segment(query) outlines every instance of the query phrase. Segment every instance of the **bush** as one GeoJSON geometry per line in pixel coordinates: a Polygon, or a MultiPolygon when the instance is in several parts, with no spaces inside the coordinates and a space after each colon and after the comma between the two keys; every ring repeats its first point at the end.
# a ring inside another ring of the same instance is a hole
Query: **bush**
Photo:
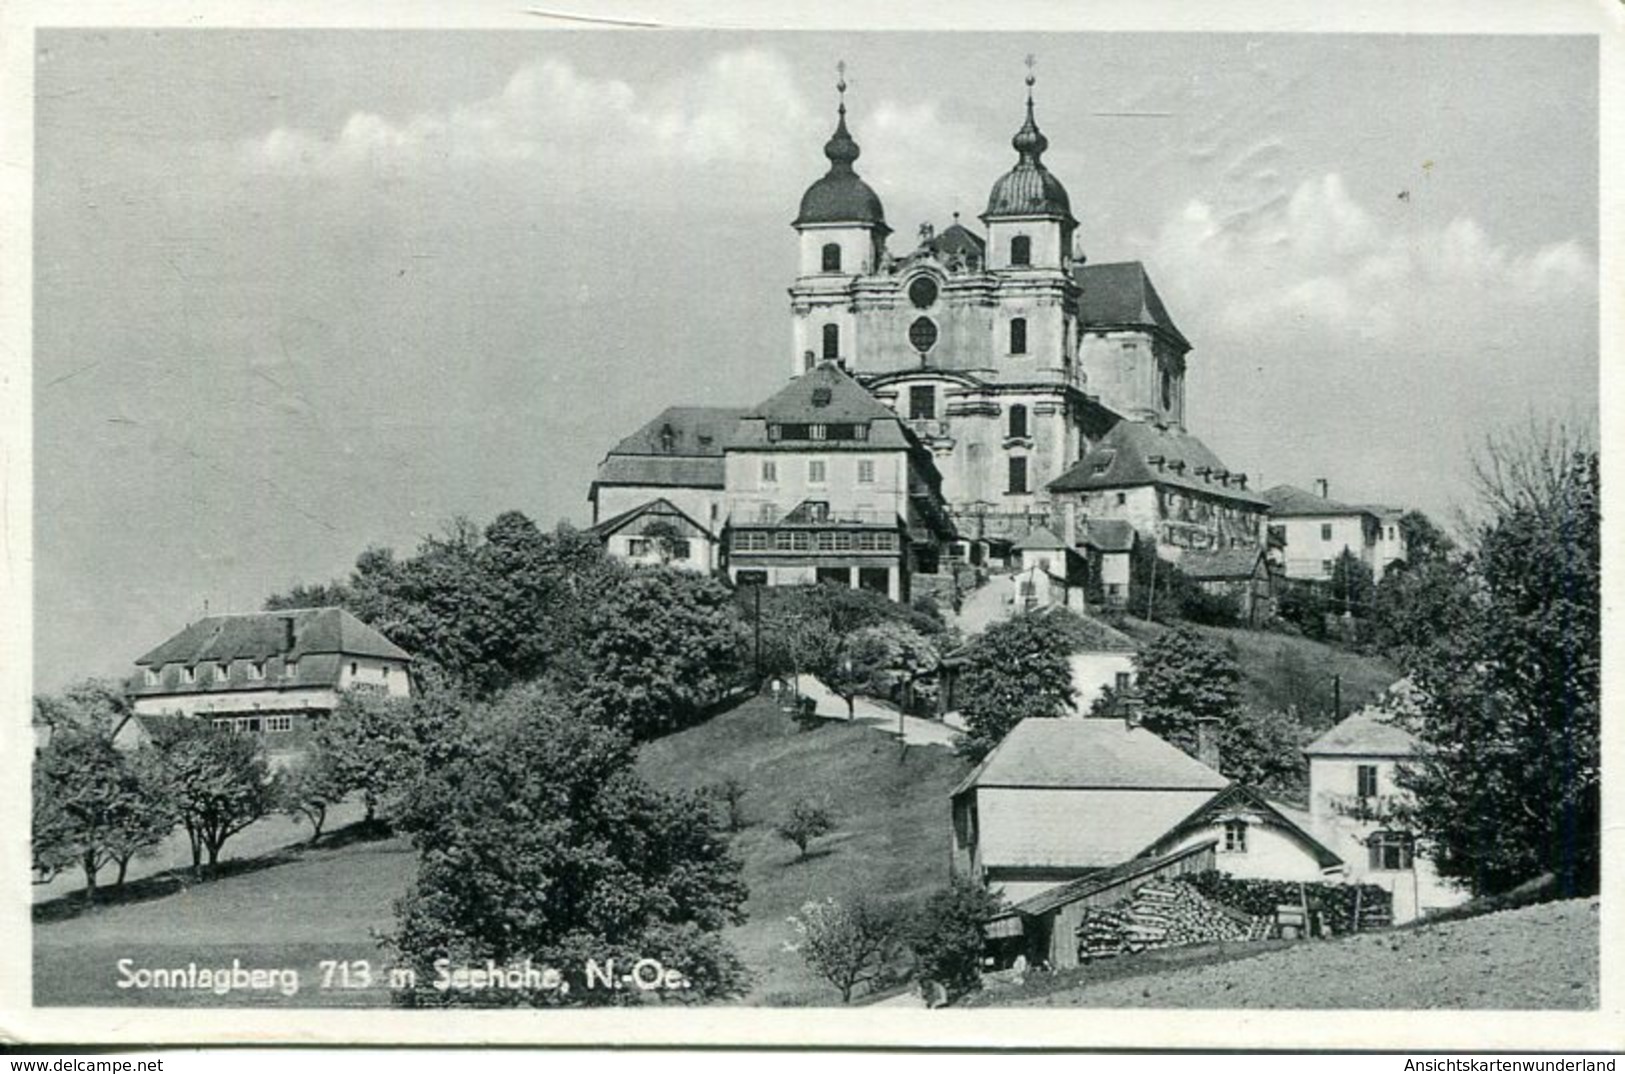
{"type": "Polygon", "coordinates": [[[710,790],[722,813],[723,823],[728,832],[737,832],[744,830],[749,824],[743,805],[747,790],[743,782],[735,778],[729,778],[713,785],[710,790]]]}
{"type": "Polygon", "coordinates": [[[789,948],[800,953],[809,966],[838,990],[843,1004],[848,1003],[859,984],[873,984],[886,978],[901,949],[901,924],[899,916],[893,908],[860,895],[844,903],[831,899],[803,904],[800,915],[788,919],[801,938],[789,948]]]}
{"type": "Polygon", "coordinates": [[[805,857],[809,845],[813,840],[834,830],[834,819],[828,806],[808,799],[801,799],[794,803],[785,817],[776,824],[774,832],[797,846],[799,860],[805,857]]]}
{"type": "Polygon", "coordinates": [[[956,877],[949,886],[935,891],[909,921],[906,941],[915,954],[917,974],[922,981],[934,981],[942,985],[951,1000],[981,988],[980,971],[983,942],[983,923],[1003,908],[1003,900],[980,885],[963,877],[956,877]]]}

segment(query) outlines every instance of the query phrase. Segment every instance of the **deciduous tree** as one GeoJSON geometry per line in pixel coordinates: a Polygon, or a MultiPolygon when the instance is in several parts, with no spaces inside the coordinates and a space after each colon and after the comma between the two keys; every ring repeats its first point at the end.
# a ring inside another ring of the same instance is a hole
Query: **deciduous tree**
{"type": "Polygon", "coordinates": [[[858,986],[881,978],[901,951],[902,919],[895,909],[861,894],[843,902],[832,899],[804,904],[799,914],[788,919],[800,938],[789,946],[800,954],[812,969],[836,988],[843,1004],[848,1003],[858,986]]]}
{"type": "Polygon", "coordinates": [[[157,751],[142,760],[162,781],[164,795],[172,802],[190,839],[194,876],[203,878],[205,855],[209,871],[216,869],[221,851],[228,840],[276,808],[279,794],[257,738],[220,729],[198,720],[176,720],[167,726],[146,749],[157,751]]]}
{"type": "Polygon", "coordinates": [[[1186,626],[1166,632],[1140,650],[1135,656],[1136,688],[1140,696],[1143,725],[1194,756],[1197,748],[1197,726],[1203,718],[1219,719],[1222,728],[1232,719],[1240,700],[1240,671],[1234,657],[1225,646],[1208,640],[1186,626]]]}
{"type": "Polygon", "coordinates": [[[1043,609],[1018,615],[992,625],[966,647],[958,672],[957,695],[967,731],[959,740],[959,751],[974,760],[985,756],[1024,718],[1058,718],[1074,707],[1075,697],[1070,656],[1073,649],[1073,616],[1062,609],[1043,609]]]}
{"type": "Polygon", "coordinates": [[[916,971],[920,978],[941,984],[951,999],[979,989],[985,923],[1003,908],[1003,899],[966,877],[955,877],[948,886],[936,890],[910,919],[906,939],[916,958],[916,971]]]}

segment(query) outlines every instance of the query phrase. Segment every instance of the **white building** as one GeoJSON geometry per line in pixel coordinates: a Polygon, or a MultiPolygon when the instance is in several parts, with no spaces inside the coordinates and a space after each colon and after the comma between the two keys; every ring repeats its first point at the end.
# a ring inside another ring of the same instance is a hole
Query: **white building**
{"type": "Polygon", "coordinates": [[[1268,503],[1269,544],[1279,558],[1282,572],[1287,578],[1318,581],[1330,581],[1335,561],[1347,550],[1371,569],[1374,580],[1380,580],[1391,562],[1407,559],[1407,551],[1399,520],[1402,511],[1393,508],[1346,504],[1330,499],[1327,482],[1320,480],[1314,493],[1287,485],[1274,486],[1261,494],[1268,503]]]}
{"type": "Polygon", "coordinates": [[[1392,893],[1396,924],[1406,922],[1428,911],[1465,902],[1467,891],[1439,877],[1433,863],[1417,850],[1413,836],[1386,819],[1405,794],[1396,781],[1397,768],[1415,755],[1416,743],[1409,733],[1392,723],[1390,713],[1372,706],[1351,715],[1304,748],[1309,764],[1311,829],[1347,863],[1349,881],[1376,884],[1392,893]]]}

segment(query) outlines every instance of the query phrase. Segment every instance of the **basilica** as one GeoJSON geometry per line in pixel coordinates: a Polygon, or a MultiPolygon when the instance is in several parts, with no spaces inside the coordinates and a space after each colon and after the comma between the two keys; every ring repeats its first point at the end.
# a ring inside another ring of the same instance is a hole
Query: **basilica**
{"type": "Polygon", "coordinates": [[[854,168],[861,151],[847,124],[844,80],[834,133],[823,148],[829,169],[806,190],[794,220],[800,266],[790,289],[789,385],[754,408],[670,408],[609,451],[590,490],[595,532],[623,559],[664,561],[726,574],[736,582],[776,585],[820,580],[873,588],[906,600],[913,579],[937,574],[945,557],[998,564],[1036,534],[1082,550],[1091,530],[1129,529],[1165,556],[1196,567],[1205,557],[1252,555],[1262,548],[1266,502],[1186,429],[1185,373],[1191,349],[1139,262],[1085,263],[1069,193],[1042,161],[1049,143],[1036,122],[1030,74],[1024,120],[1013,137],[1014,165],[993,182],[978,230],[957,218],[940,230],[923,224],[914,250],[893,252],[882,200],[854,168]]]}

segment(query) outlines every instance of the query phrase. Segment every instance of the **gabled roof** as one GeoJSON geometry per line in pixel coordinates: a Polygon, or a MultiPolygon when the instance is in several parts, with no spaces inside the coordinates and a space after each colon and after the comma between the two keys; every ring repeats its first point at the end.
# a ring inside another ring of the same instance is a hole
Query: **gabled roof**
{"type": "Polygon", "coordinates": [[[1369,507],[1348,504],[1320,496],[1293,486],[1283,484],[1269,488],[1260,494],[1269,505],[1269,514],[1273,517],[1301,517],[1375,515],[1379,511],[1369,507]]]}
{"type": "Polygon", "coordinates": [[[623,439],[612,448],[608,455],[721,457],[725,443],[748,408],[704,406],[674,406],[667,408],[637,431],[623,439]]]}
{"type": "Polygon", "coordinates": [[[914,445],[897,415],[873,396],[835,362],[822,362],[743,415],[726,447],[731,449],[759,449],[779,446],[769,440],[768,427],[773,424],[859,424],[868,426],[867,440],[851,441],[785,442],[785,449],[830,451],[843,450],[907,449],[914,445]]]}
{"type": "Polygon", "coordinates": [[[1352,714],[1310,743],[1303,751],[1308,756],[1346,756],[1409,757],[1416,753],[1416,742],[1409,732],[1389,722],[1391,714],[1377,707],[1367,707],[1352,714]]]}
{"type": "Polygon", "coordinates": [[[589,528],[587,532],[602,539],[606,539],[638,520],[652,516],[662,516],[679,519],[709,538],[714,536],[708,529],[668,500],[662,497],[639,505],[602,521],[589,528]]]}
{"type": "Polygon", "coordinates": [[[1183,552],[1177,564],[1180,571],[1188,577],[1200,581],[1212,581],[1251,578],[1257,573],[1260,562],[1266,562],[1263,549],[1259,547],[1248,547],[1206,551],[1188,550],[1183,552]]]}
{"type": "Polygon", "coordinates": [[[667,488],[699,488],[720,489],[725,486],[725,465],[722,457],[668,457],[645,455],[610,455],[600,464],[593,483],[594,487],[616,485],[667,488]]]}
{"type": "Polygon", "coordinates": [[[1068,639],[1072,644],[1072,653],[1097,653],[1101,652],[1130,653],[1139,651],[1139,645],[1133,638],[1102,621],[1088,616],[1076,615],[1069,624],[1068,639]]]}
{"type": "Polygon", "coordinates": [[[1219,842],[1215,839],[1192,845],[1161,856],[1134,858],[1111,867],[1098,870],[1080,878],[1039,893],[1013,906],[1007,912],[1029,917],[1038,916],[1082,898],[1092,896],[1154,872],[1173,862],[1214,848],[1219,842]]]}
{"type": "Polygon", "coordinates": [[[1150,328],[1163,330],[1185,349],[1190,349],[1189,343],[1175,325],[1140,261],[1101,264],[1085,264],[1074,269],[1074,277],[1081,289],[1079,311],[1084,330],[1115,328],[1150,328]]]}
{"type": "Polygon", "coordinates": [[[1263,507],[1267,503],[1256,494],[1247,492],[1234,483],[1228,485],[1213,475],[1228,474],[1230,469],[1196,437],[1177,429],[1139,421],[1121,420],[1077,463],[1047,486],[1051,492],[1068,492],[1155,485],[1186,489],[1263,507]],[[1206,478],[1197,471],[1207,471],[1206,478]]]}
{"type": "Polygon", "coordinates": [[[191,665],[239,660],[264,660],[275,656],[299,659],[312,654],[336,654],[410,661],[410,655],[342,607],[319,608],[208,616],[193,623],[135,661],[138,666],[156,666],[174,663],[191,665]]]}
{"type": "Polygon", "coordinates": [[[1157,840],[1157,845],[1164,845],[1169,841],[1223,818],[1225,814],[1240,809],[1244,809],[1263,814],[1267,821],[1292,834],[1304,844],[1323,869],[1333,868],[1343,864],[1343,859],[1313,836],[1300,824],[1255,789],[1243,784],[1233,784],[1196,809],[1157,840]]]}
{"type": "Polygon", "coordinates": [[[1063,540],[1046,527],[1042,526],[1035,526],[1012,547],[1017,550],[1042,550],[1063,549],[1067,547],[1063,540]]]}
{"type": "Polygon", "coordinates": [[[1137,535],[1132,523],[1125,520],[1108,519],[1090,519],[1082,523],[1080,527],[1082,544],[1103,552],[1132,552],[1137,535]]]}
{"type": "Polygon", "coordinates": [[[925,245],[940,257],[948,257],[956,255],[971,255],[979,259],[985,251],[985,240],[974,232],[957,222],[932,237],[925,245]]]}
{"type": "Polygon", "coordinates": [[[988,756],[953,792],[954,797],[977,786],[1166,790],[1221,790],[1229,783],[1223,776],[1143,727],[1128,727],[1123,720],[1099,718],[1028,718],[1019,723],[988,756]]]}

